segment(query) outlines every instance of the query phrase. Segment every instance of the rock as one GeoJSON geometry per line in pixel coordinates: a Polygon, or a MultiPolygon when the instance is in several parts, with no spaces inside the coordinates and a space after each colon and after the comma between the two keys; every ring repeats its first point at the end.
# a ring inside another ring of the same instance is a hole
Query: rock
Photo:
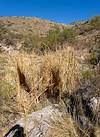
{"type": "Polygon", "coordinates": [[[34,112],[31,114],[30,114],[24,118],[20,119],[9,131],[4,137],[26,137],[24,136],[33,137],[53,137],[57,135],[57,137],[66,137],[67,134],[67,137],[77,137],[77,135],[74,128],[73,122],[72,122],[70,117],[68,115],[66,118],[66,115],[65,110],[58,105],[55,104],[55,105],[48,106],[44,108],[43,109],[36,112],[34,112]]]}
{"type": "Polygon", "coordinates": [[[98,94],[99,91],[95,90],[92,86],[86,86],[88,87],[84,87],[79,89],[74,93],[73,94],[66,97],[65,95],[64,101],[66,105],[67,110],[71,115],[76,124],[77,126],[78,124],[79,130],[81,129],[81,136],[87,136],[85,135],[86,134],[82,135],[83,133],[82,133],[84,130],[84,133],[87,132],[88,132],[88,136],[91,137],[95,137],[95,127],[98,126],[99,128],[100,124],[100,97],[98,96],[99,92],[98,94]]]}

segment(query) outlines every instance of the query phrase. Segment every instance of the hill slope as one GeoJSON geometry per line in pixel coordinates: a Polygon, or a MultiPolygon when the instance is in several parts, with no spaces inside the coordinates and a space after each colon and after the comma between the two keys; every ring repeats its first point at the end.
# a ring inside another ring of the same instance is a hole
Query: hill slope
{"type": "MultiPolygon", "coordinates": [[[[68,25],[56,23],[45,20],[35,18],[27,17],[0,17],[0,116],[2,117],[0,120],[0,130],[1,136],[19,119],[23,117],[25,118],[34,111],[37,111],[43,108],[48,108],[47,106],[51,105],[58,104],[66,111],[70,118],[70,121],[73,126],[73,130],[75,130],[76,135],[80,136],[89,137],[99,137],[100,133],[100,116],[99,112],[100,102],[100,15],[85,22],[78,22],[68,25]]],[[[66,134],[73,134],[72,129],[64,127],[65,123],[62,123],[62,128],[61,132],[66,128],[66,134]]],[[[54,125],[56,129],[60,130],[60,124],[57,123],[57,125],[54,125]]],[[[53,135],[58,134],[54,132],[54,128],[53,131],[53,135]]],[[[58,110],[62,113],[64,111],[58,110]]],[[[27,127],[25,130],[27,131],[27,127]]]]}

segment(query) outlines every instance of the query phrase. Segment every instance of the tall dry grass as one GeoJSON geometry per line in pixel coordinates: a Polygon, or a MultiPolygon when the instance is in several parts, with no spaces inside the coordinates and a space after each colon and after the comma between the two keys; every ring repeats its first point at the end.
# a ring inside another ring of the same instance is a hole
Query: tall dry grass
{"type": "Polygon", "coordinates": [[[52,126],[47,133],[46,137],[79,137],[79,136],[77,132],[77,130],[74,123],[72,119],[69,115],[69,114],[64,117],[63,116],[59,118],[57,116],[53,118],[55,119],[51,120],[53,121],[53,125],[52,126]]]}
{"type": "Polygon", "coordinates": [[[38,109],[45,100],[48,102],[48,100],[52,102],[52,98],[54,103],[58,103],[54,100],[56,100],[59,102],[63,93],[70,94],[72,94],[78,87],[80,83],[81,74],[80,71],[80,65],[76,57],[76,53],[73,48],[69,47],[67,48],[62,50],[58,50],[55,52],[48,52],[43,55],[38,55],[33,52],[32,54],[22,53],[12,53],[10,56],[9,63],[11,67],[12,65],[14,76],[16,76],[11,78],[15,81],[17,101],[19,110],[22,114],[23,114],[29,113],[31,108],[32,111],[34,108],[34,110],[38,109]],[[20,74],[19,75],[18,68],[20,72],[20,74]],[[40,103],[41,101],[42,99],[42,103],[40,103]]]}
{"type": "MultiPolygon", "coordinates": [[[[55,52],[47,52],[42,55],[38,55],[33,52],[30,54],[28,54],[24,52],[13,52],[8,56],[9,55],[4,55],[4,56],[7,60],[5,75],[5,80],[6,82],[11,84],[12,90],[10,90],[9,99],[8,103],[10,104],[11,109],[12,113],[14,110],[14,114],[15,120],[13,117],[11,118],[9,123],[10,123],[8,128],[18,119],[20,114],[20,117],[24,117],[26,121],[27,121],[27,114],[28,114],[50,104],[51,102],[56,103],[62,102],[61,97],[63,96],[63,92],[65,94],[71,94],[76,91],[80,83],[81,74],[80,71],[80,65],[77,59],[77,53],[73,48],[69,47],[67,48],[62,50],[58,50],[55,52]]],[[[57,129],[54,128],[54,136],[60,136],[60,134],[64,133],[64,130],[66,130],[65,137],[68,129],[70,133],[70,131],[67,126],[67,130],[66,128],[67,125],[66,125],[64,121],[62,121],[61,125],[63,129],[61,131],[59,127],[59,122],[56,126],[57,129]]],[[[3,128],[4,132],[7,130],[4,126],[3,128]]],[[[26,130],[27,128],[27,122],[26,123],[26,130]]],[[[4,117],[5,119],[5,114],[4,117]]]]}

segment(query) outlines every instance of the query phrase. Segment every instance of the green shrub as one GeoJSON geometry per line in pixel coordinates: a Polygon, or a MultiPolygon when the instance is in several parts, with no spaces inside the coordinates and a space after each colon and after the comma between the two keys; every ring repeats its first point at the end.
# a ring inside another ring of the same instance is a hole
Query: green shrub
{"type": "Polygon", "coordinates": [[[48,46],[52,45],[56,45],[60,43],[59,42],[60,30],[58,29],[54,30],[50,30],[48,33],[47,37],[45,39],[47,43],[48,46]]]}
{"type": "Polygon", "coordinates": [[[58,29],[54,29],[56,30],[50,30],[47,35],[44,39],[43,43],[45,44],[43,45],[47,45],[46,48],[53,50],[57,48],[59,48],[59,46],[65,42],[74,42],[75,40],[75,34],[74,30],[70,29],[67,29],[62,31],[58,29]]]}
{"type": "Polygon", "coordinates": [[[95,77],[95,72],[92,70],[87,70],[83,72],[82,71],[82,75],[85,80],[89,79],[93,79],[91,78],[95,77]]]}
{"type": "Polygon", "coordinates": [[[60,33],[59,40],[61,43],[65,42],[65,41],[69,42],[73,42],[75,39],[75,33],[73,29],[68,29],[64,30],[60,33]]]}
{"type": "Polygon", "coordinates": [[[93,65],[97,65],[99,62],[100,58],[100,54],[96,52],[92,52],[94,53],[91,53],[90,58],[90,63],[93,65]]]}

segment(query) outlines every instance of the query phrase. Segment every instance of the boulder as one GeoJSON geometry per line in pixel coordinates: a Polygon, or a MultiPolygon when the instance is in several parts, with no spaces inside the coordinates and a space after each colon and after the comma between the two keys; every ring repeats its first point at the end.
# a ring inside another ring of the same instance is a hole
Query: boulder
{"type": "Polygon", "coordinates": [[[78,137],[78,134],[77,136],[76,131],[72,120],[70,116],[68,115],[66,115],[65,109],[62,107],[56,104],[52,105],[51,105],[44,108],[43,109],[28,115],[25,117],[19,120],[8,132],[4,137],[74,137],[78,137]]]}

